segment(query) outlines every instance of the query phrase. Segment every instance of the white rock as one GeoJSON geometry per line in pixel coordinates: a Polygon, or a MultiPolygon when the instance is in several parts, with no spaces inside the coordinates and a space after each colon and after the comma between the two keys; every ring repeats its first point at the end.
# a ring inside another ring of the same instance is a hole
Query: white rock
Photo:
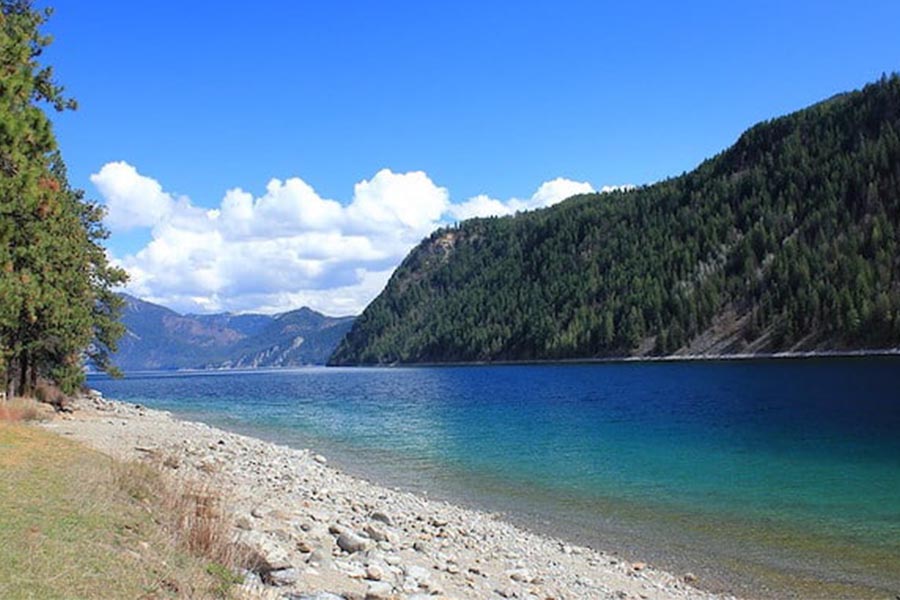
{"type": "Polygon", "coordinates": [[[362,538],[349,531],[345,531],[337,537],[337,545],[343,550],[349,553],[361,552],[367,548],[367,542],[362,538]]]}
{"type": "Polygon", "coordinates": [[[277,541],[259,531],[252,530],[241,533],[239,544],[249,556],[249,562],[255,566],[256,570],[263,572],[286,569],[291,567],[289,552],[277,541]]]}
{"type": "Polygon", "coordinates": [[[390,583],[382,581],[376,581],[369,583],[364,600],[393,600],[394,596],[393,591],[393,587],[390,583]]]}
{"type": "Polygon", "coordinates": [[[294,585],[299,579],[299,572],[294,568],[288,568],[286,569],[282,569],[270,571],[264,574],[263,579],[267,584],[280,587],[294,585]]]}
{"type": "Polygon", "coordinates": [[[367,579],[375,581],[381,581],[384,577],[384,573],[382,569],[377,565],[369,565],[366,569],[365,575],[367,579]]]}
{"type": "Polygon", "coordinates": [[[420,583],[428,581],[430,578],[431,574],[429,570],[423,567],[416,565],[407,565],[403,570],[406,577],[420,583]]]}

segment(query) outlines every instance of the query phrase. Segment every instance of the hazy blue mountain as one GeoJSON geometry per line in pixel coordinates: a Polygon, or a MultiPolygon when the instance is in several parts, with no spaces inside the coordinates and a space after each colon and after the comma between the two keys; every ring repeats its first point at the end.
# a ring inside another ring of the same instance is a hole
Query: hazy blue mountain
{"type": "Polygon", "coordinates": [[[207,366],[218,368],[234,368],[288,366],[311,364],[324,364],[352,325],[354,317],[331,318],[305,307],[273,317],[254,335],[246,337],[235,345],[228,359],[219,361],[211,361],[207,366]]]}
{"type": "Polygon", "coordinates": [[[124,294],[126,303],[122,319],[128,330],[120,342],[114,361],[124,371],[196,368],[232,368],[294,366],[324,363],[352,324],[354,317],[329,317],[305,307],[278,315],[240,314],[183,315],[167,308],[124,294]]]}

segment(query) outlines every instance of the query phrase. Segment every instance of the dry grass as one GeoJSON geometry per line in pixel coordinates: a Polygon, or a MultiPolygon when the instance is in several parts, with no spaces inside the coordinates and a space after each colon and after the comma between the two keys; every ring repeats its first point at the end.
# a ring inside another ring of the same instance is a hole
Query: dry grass
{"type": "Polygon", "coordinates": [[[14,398],[10,400],[0,400],[0,421],[10,422],[31,421],[36,420],[42,417],[42,412],[35,399],[25,398],[14,398]]]}
{"type": "Polygon", "coordinates": [[[173,598],[221,598],[230,595],[234,577],[223,561],[228,559],[227,546],[221,544],[225,524],[217,510],[206,510],[211,501],[192,491],[179,500],[178,486],[165,483],[157,468],[145,465],[123,465],[63,438],[20,423],[0,422],[0,599],[49,598],[134,598],[143,600],[173,598]]]}
{"type": "Polygon", "coordinates": [[[34,390],[34,398],[39,402],[53,406],[55,409],[63,411],[69,407],[69,399],[65,393],[55,385],[46,381],[41,381],[34,390]]]}
{"type": "Polygon", "coordinates": [[[153,513],[154,517],[172,536],[174,544],[194,555],[226,569],[239,569],[245,562],[245,558],[232,542],[230,520],[222,509],[222,500],[208,486],[194,481],[170,479],[158,466],[135,462],[119,464],[116,471],[117,485],[130,497],[144,504],[153,513]]]}

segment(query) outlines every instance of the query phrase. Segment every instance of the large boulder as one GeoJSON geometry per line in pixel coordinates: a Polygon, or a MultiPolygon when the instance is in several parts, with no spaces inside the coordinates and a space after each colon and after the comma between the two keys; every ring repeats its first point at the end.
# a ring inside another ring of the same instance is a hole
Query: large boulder
{"type": "Polygon", "coordinates": [[[284,544],[262,532],[255,530],[243,532],[239,539],[238,546],[246,557],[247,566],[254,571],[260,573],[289,569],[292,565],[289,552],[284,544]]]}

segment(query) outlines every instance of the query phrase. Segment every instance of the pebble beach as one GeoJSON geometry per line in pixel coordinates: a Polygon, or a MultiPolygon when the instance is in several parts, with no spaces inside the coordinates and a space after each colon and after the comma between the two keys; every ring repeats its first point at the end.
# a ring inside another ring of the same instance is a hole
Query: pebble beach
{"type": "Polygon", "coordinates": [[[720,599],[733,598],[704,591],[694,574],[674,574],[597,549],[575,545],[510,524],[499,515],[466,508],[385,487],[349,475],[331,466],[326,458],[313,450],[291,448],[173,417],[170,413],[102,398],[96,393],[74,400],[72,411],[43,425],[47,428],[122,461],[155,461],[176,481],[189,481],[215,492],[229,521],[235,543],[258,557],[256,569],[246,572],[239,597],[301,600],[357,600],[492,599],[563,600],[586,599],[644,600],[673,598],[720,599]]]}

